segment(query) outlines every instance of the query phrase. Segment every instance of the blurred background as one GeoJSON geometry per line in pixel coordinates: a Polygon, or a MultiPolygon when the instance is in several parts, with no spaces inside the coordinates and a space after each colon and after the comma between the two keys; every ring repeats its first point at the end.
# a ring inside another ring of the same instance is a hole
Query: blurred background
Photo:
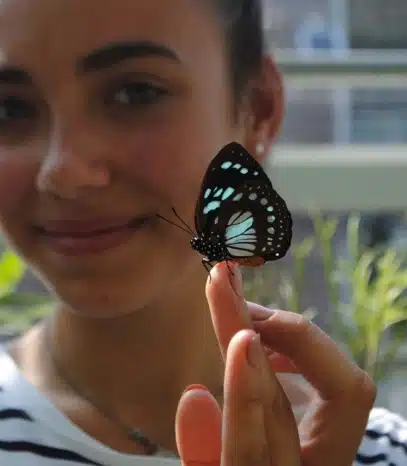
{"type": "MultiPolygon", "coordinates": [[[[265,30],[268,46],[285,78],[286,90],[286,116],[283,128],[266,166],[277,189],[284,197],[294,217],[293,247],[283,260],[246,273],[246,291],[248,299],[306,314],[341,344],[344,350],[376,379],[379,389],[377,404],[407,415],[406,391],[407,377],[407,60],[407,1],[401,0],[264,0],[266,9],[265,30]]],[[[4,341],[25,328],[49,310],[49,303],[40,296],[34,300],[35,306],[26,306],[34,301],[28,293],[44,293],[41,286],[14,256],[4,255],[0,264],[0,338],[4,341]]]]}
{"type": "MultiPolygon", "coordinates": [[[[402,0],[266,0],[266,34],[268,45],[285,77],[286,89],[286,116],[283,131],[270,161],[270,173],[294,214],[294,243],[304,247],[292,248],[290,256],[270,267],[271,280],[281,281],[283,274],[288,276],[278,294],[270,301],[283,306],[291,303],[300,312],[309,312],[311,317],[337,340],[341,341],[354,358],[374,375],[380,387],[376,403],[407,415],[407,327],[403,323],[407,317],[406,299],[407,193],[407,2],[402,0]],[[359,251],[351,251],[357,234],[359,251]],[[302,241],[312,238],[314,247],[309,243],[302,241]],[[322,226],[321,217],[329,223],[322,226]],[[315,215],[320,217],[316,224],[315,215]]],[[[257,281],[250,289],[255,299],[266,280],[254,276],[257,281]]]]}

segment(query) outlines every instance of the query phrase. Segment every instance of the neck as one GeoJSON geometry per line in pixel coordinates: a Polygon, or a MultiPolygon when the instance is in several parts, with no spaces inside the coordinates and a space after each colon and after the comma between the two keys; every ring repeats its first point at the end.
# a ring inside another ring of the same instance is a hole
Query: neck
{"type": "Polygon", "coordinates": [[[215,394],[220,393],[223,376],[223,364],[214,332],[204,292],[204,278],[200,269],[194,282],[189,278],[187,287],[179,287],[184,293],[165,297],[153,305],[129,315],[112,319],[90,319],[59,306],[49,322],[50,345],[54,356],[77,387],[81,387],[111,410],[137,413],[136,417],[143,417],[143,410],[148,417],[163,416],[163,411],[173,417],[180,397],[186,386],[193,383],[203,383],[215,394]]]}

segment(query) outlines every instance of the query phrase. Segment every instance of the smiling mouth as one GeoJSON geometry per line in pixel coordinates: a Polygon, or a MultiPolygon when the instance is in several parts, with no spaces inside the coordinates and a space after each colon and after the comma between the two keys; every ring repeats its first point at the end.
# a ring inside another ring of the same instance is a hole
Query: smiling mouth
{"type": "Polygon", "coordinates": [[[149,224],[152,217],[145,216],[141,216],[132,219],[124,223],[106,226],[103,227],[99,225],[88,223],[60,222],[44,226],[34,227],[36,233],[48,247],[60,255],[68,257],[77,257],[101,254],[106,251],[116,248],[129,241],[140,231],[149,224]]]}
{"type": "MultiPolygon", "coordinates": [[[[56,238],[69,238],[84,239],[106,235],[120,231],[138,229],[148,222],[149,217],[145,216],[136,217],[125,223],[103,227],[95,228],[91,228],[84,226],[68,227],[60,226],[62,227],[35,226],[34,229],[38,233],[44,236],[56,238]]],[[[60,225],[63,225],[62,221],[60,225]]]]}

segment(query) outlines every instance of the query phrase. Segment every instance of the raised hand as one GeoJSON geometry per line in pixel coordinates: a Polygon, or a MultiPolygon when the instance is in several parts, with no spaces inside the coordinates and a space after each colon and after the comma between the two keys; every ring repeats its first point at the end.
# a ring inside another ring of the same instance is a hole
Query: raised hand
{"type": "Polygon", "coordinates": [[[212,279],[206,290],[213,322],[221,351],[225,359],[224,401],[223,410],[204,387],[195,387],[182,395],[177,414],[176,426],[178,450],[184,465],[245,466],[261,465],[280,466],[351,466],[364,431],[368,415],[375,398],[375,385],[365,373],[345,357],[333,341],[317,327],[297,314],[281,311],[272,311],[244,301],[239,270],[233,268],[232,284],[226,264],[219,264],[211,272],[212,279]],[[296,371],[301,373],[315,389],[307,412],[297,428],[290,404],[276,376],[274,371],[296,371]],[[260,335],[263,345],[259,345],[256,332],[260,335]]]}

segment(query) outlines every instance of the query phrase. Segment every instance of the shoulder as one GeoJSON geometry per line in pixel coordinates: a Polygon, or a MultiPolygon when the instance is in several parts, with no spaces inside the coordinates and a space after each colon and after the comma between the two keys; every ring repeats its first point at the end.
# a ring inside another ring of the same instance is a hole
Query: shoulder
{"type": "Polygon", "coordinates": [[[382,408],[373,408],[370,414],[364,438],[360,446],[355,465],[396,465],[407,464],[407,420],[397,414],[382,408]]]}
{"type": "Polygon", "coordinates": [[[39,442],[35,442],[36,438],[39,434],[38,424],[33,417],[28,405],[26,404],[24,387],[21,384],[21,380],[12,360],[2,347],[0,347],[0,464],[7,464],[19,466],[25,464],[37,464],[36,460],[29,460],[31,453],[27,452],[23,453],[29,443],[39,445],[39,442]]]}
{"type": "MultiPolygon", "coordinates": [[[[99,462],[88,459],[90,455],[81,454],[75,442],[70,442],[69,432],[64,426],[69,423],[61,421],[61,416],[46,398],[39,393],[24,377],[9,354],[0,345],[0,465],[17,466],[41,466],[47,464],[70,466],[96,465],[101,466],[99,462]]],[[[86,450],[86,445],[82,448],[86,450]]]]}

